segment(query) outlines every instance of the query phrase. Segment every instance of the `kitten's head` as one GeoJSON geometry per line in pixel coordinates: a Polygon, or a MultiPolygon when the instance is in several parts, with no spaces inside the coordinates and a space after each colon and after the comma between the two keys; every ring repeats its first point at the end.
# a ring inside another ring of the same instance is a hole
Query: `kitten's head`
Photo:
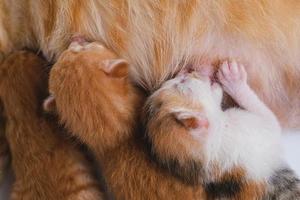
{"type": "MultiPolygon", "coordinates": [[[[55,95],[63,85],[69,84],[73,83],[74,91],[78,86],[75,82],[82,81],[80,86],[84,86],[83,82],[87,84],[85,89],[83,88],[88,94],[88,91],[94,91],[95,88],[91,89],[89,88],[95,86],[97,91],[103,93],[102,96],[109,96],[113,99],[115,95],[118,99],[128,94],[132,84],[129,83],[128,78],[128,63],[123,59],[118,58],[114,53],[102,45],[96,42],[89,43],[84,40],[79,40],[77,39],[71,43],[68,49],[62,53],[51,71],[49,89],[52,96],[45,101],[44,108],[47,111],[56,111],[55,95]],[[83,75],[79,78],[82,80],[72,80],[74,79],[78,79],[78,73],[83,75]]],[[[80,91],[81,88],[77,88],[80,91]]]]}
{"type": "Polygon", "coordinates": [[[84,65],[87,67],[97,67],[104,72],[105,76],[102,78],[122,78],[128,76],[128,64],[126,60],[118,58],[116,54],[101,44],[97,42],[88,42],[84,40],[80,40],[76,39],[76,40],[72,41],[67,50],[63,52],[58,61],[56,62],[59,64],[69,65],[71,63],[75,65],[84,65]]]}
{"type": "Polygon", "coordinates": [[[146,117],[147,137],[151,146],[152,155],[156,158],[158,162],[175,174],[189,183],[199,183],[201,175],[203,162],[205,158],[203,152],[203,145],[207,135],[216,122],[221,110],[222,91],[220,86],[216,83],[212,84],[209,78],[200,76],[197,72],[180,74],[175,78],[168,81],[157,91],[150,97],[146,105],[146,117]]]}
{"type": "MultiPolygon", "coordinates": [[[[123,59],[118,58],[113,52],[96,42],[90,43],[83,41],[73,41],[67,50],[63,52],[56,63],[51,70],[49,84],[49,89],[52,96],[47,99],[44,104],[44,109],[48,111],[58,111],[62,119],[66,121],[70,121],[67,113],[82,113],[82,110],[89,110],[90,116],[87,120],[93,120],[97,119],[101,125],[107,127],[118,126],[120,128],[126,129],[125,125],[128,126],[132,125],[136,114],[135,109],[139,106],[140,96],[128,77],[129,69],[128,63],[123,59]],[[89,106],[85,107],[82,102],[89,102],[89,106]],[[80,106],[77,106],[79,100],[81,102],[80,106]],[[69,94],[64,94],[64,91],[68,91],[69,94]]],[[[72,127],[76,126],[75,122],[72,127]]]]}

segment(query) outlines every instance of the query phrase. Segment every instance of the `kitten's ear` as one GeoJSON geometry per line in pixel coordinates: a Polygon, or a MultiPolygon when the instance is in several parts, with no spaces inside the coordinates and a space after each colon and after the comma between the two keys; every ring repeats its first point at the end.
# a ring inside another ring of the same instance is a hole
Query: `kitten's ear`
{"type": "Polygon", "coordinates": [[[119,78],[124,77],[128,75],[128,62],[126,60],[122,59],[109,59],[111,60],[107,60],[103,61],[104,65],[104,69],[103,70],[108,74],[113,77],[119,78]]]}
{"type": "Polygon", "coordinates": [[[202,113],[188,110],[182,109],[176,109],[171,113],[173,113],[175,117],[182,125],[188,129],[208,129],[209,125],[209,121],[208,120],[202,113]]]}
{"type": "Polygon", "coordinates": [[[56,104],[55,97],[52,95],[51,95],[45,99],[43,103],[43,107],[44,111],[49,112],[55,112],[56,110],[56,104]]]}

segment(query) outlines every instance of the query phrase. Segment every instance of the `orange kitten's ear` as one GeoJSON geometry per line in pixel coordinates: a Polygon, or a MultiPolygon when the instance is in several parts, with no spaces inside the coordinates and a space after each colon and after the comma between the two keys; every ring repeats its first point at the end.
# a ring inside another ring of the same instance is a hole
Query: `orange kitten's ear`
{"type": "Polygon", "coordinates": [[[113,77],[115,77],[119,78],[124,77],[128,75],[128,62],[126,60],[122,59],[109,59],[111,60],[107,60],[103,61],[104,65],[104,69],[103,69],[105,72],[113,77]]]}
{"type": "Polygon", "coordinates": [[[184,126],[188,129],[208,129],[209,125],[209,122],[207,118],[201,113],[193,111],[181,109],[175,109],[173,112],[174,115],[177,120],[184,126]]]}
{"type": "Polygon", "coordinates": [[[56,104],[55,97],[52,95],[51,95],[45,99],[43,103],[43,107],[44,111],[49,112],[55,112],[56,110],[56,104]]]}

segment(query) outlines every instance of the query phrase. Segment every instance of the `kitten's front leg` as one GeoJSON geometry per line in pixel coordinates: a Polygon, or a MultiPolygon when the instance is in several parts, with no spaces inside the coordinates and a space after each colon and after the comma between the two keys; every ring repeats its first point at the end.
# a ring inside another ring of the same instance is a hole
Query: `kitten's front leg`
{"type": "Polygon", "coordinates": [[[226,61],[221,64],[221,65],[219,70],[217,74],[218,78],[222,85],[225,92],[226,92],[239,103],[243,103],[239,97],[240,97],[245,94],[244,90],[246,89],[248,90],[247,78],[247,74],[243,66],[234,61],[230,62],[226,61]]]}
{"type": "Polygon", "coordinates": [[[217,74],[218,78],[222,85],[225,92],[226,92],[242,107],[250,112],[266,117],[271,120],[275,123],[278,124],[276,117],[273,113],[258,97],[255,93],[250,87],[247,83],[247,74],[243,65],[238,63],[235,61],[230,62],[226,61],[221,64],[221,65],[219,70],[217,74]]]}

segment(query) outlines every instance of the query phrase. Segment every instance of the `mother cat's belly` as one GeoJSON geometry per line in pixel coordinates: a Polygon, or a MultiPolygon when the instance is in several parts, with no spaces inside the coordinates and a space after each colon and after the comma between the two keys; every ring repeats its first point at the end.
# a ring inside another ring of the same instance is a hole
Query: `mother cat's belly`
{"type": "Polygon", "coordinates": [[[209,34],[201,40],[201,45],[194,50],[195,57],[201,58],[194,66],[196,67],[201,67],[201,63],[212,62],[217,68],[219,61],[234,59],[244,64],[248,74],[248,82],[258,95],[276,114],[279,118],[283,126],[288,127],[300,127],[300,99],[300,64],[296,61],[300,59],[300,52],[296,52],[299,56],[291,56],[289,50],[280,52],[279,50],[271,46],[260,46],[243,38],[236,37],[226,38],[222,36],[214,36],[213,34],[209,34]]]}
{"type": "Polygon", "coordinates": [[[150,92],[156,89],[167,79],[174,75],[182,66],[203,62],[234,58],[241,62],[245,63],[249,76],[250,84],[264,100],[277,114],[285,125],[290,127],[295,126],[300,127],[300,66],[299,62],[300,56],[300,3],[296,1],[286,1],[282,0],[262,3],[264,1],[185,1],[158,1],[146,0],[138,2],[111,0],[89,0],[84,6],[73,1],[67,1],[63,3],[55,1],[58,5],[40,1],[28,1],[29,3],[19,0],[12,2],[7,0],[0,3],[0,52],[7,52],[11,50],[26,47],[40,49],[49,60],[54,60],[67,46],[73,33],[80,33],[92,40],[101,41],[131,63],[131,75],[136,82],[150,92]],[[17,17],[16,13],[25,14],[17,17]]]}

